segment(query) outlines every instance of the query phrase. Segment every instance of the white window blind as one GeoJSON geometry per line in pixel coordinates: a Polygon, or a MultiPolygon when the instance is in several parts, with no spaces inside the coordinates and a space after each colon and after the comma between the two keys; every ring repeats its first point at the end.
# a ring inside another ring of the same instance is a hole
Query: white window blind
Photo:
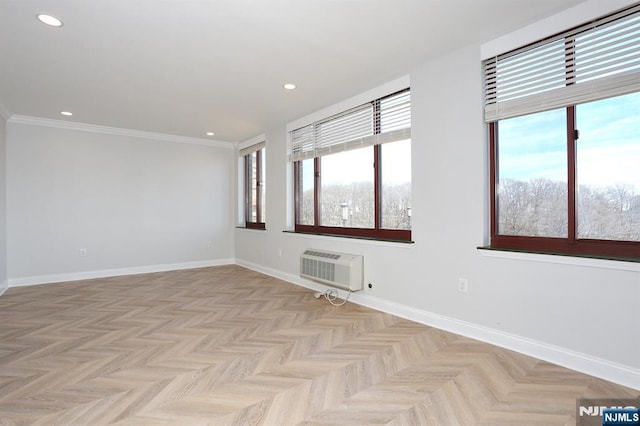
{"type": "Polygon", "coordinates": [[[624,10],[515,51],[484,61],[485,85],[485,121],[490,122],[512,117],[559,108],[640,91],[640,3],[624,10]]]}
{"type": "Polygon", "coordinates": [[[291,131],[289,137],[289,161],[297,161],[317,157],[373,145],[408,139],[411,137],[411,108],[410,89],[370,102],[300,128],[291,131]]]}
{"type": "Polygon", "coordinates": [[[239,152],[240,157],[244,157],[245,156],[261,149],[267,144],[263,141],[256,144],[251,145],[247,147],[240,149],[239,152]]]}

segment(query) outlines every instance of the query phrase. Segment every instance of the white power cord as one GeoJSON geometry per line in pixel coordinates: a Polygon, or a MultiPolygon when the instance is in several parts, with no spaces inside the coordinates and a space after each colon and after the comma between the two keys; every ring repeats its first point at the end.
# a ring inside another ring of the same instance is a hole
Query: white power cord
{"type": "Polygon", "coordinates": [[[336,303],[335,300],[337,300],[339,295],[336,289],[328,289],[324,292],[318,292],[314,293],[314,298],[318,299],[322,296],[334,306],[340,306],[344,305],[348,301],[352,291],[350,290],[345,299],[340,303],[336,303]]]}

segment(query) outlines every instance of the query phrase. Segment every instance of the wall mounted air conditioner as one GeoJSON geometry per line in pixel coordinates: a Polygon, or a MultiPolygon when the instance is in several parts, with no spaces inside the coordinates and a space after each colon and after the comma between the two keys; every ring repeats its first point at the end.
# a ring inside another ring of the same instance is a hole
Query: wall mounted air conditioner
{"type": "Polygon", "coordinates": [[[363,256],[315,249],[309,249],[300,255],[300,276],[307,278],[335,287],[346,290],[357,291],[363,289],[363,256]]]}

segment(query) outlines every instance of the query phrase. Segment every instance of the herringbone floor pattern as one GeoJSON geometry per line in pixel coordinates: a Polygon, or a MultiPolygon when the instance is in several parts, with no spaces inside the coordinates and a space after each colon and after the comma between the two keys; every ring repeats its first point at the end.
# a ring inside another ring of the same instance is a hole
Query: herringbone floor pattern
{"type": "Polygon", "coordinates": [[[11,289],[0,298],[0,425],[253,425],[379,425],[575,425],[575,402],[578,397],[638,397],[638,392],[529,357],[349,303],[335,308],[309,291],[237,266],[198,269],[11,289]]]}

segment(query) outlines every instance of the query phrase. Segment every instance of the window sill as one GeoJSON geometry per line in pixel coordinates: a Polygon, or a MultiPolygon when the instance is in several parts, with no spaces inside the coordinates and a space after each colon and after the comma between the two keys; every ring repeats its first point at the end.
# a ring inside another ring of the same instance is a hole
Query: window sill
{"type": "Polygon", "coordinates": [[[391,244],[396,245],[394,244],[405,245],[403,246],[415,244],[415,242],[411,240],[407,240],[385,239],[361,236],[355,236],[335,234],[321,233],[307,232],[303,232],[290,230],[286,230],[282,232],[289,235],[304,237],[308,237],[323,238],[327,237],[332,238],[340,238],[354,240],[358,240],[370,243],[391,244]]]}
{"type": "Polygon", "coordinates": [[[236,226],[235,228],[237,229],[255,231],[266,231],[266,228],[251,227],[241,226],[236,226]]]}
{"type": "Polygon", "coordinates": [[[489,257],[540,262],[581,266],[631,271],[640,272],[640,259],[619,257],[586,255],[570,254],[536,251],[531,251],[508,249],[496,248],[488,246],[481,246],[477,248],[480,254],[484,256],[489,257]]]}

